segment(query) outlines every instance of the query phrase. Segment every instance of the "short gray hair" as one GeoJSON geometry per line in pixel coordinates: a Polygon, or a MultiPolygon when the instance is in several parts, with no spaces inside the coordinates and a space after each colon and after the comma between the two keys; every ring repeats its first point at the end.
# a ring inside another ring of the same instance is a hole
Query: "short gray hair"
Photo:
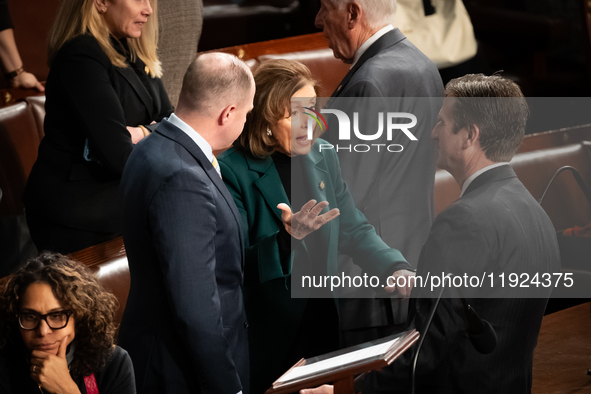
{"type": "Polygon", "coordinates": [[[233,103],[246,101],[254,82],[252,74],[248,66],[234,55],[218,52],[199,54],[188,68],[185,74],[179,98],[178,108],[182,108],[182,110],[197,111],[204,116],[216,116],[215,111],[233,103]]]}
{"type": "Polygon", "coordinates": [[[374,28],[380,28],[390,24],[396,11],[397,5],[396,0],[328,0],[339,9],[340,9],[349,3],[355,2],[361,6],[365,13],[369,27],[374,28]]]}

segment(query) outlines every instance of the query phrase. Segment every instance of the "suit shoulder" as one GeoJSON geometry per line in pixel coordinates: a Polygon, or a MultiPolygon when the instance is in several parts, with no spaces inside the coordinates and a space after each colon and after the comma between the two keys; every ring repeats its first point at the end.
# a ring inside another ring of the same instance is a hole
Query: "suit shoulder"
{"type": "Polygon", "coordinates": [[[477,217],[477,213],[474,206],[470,202],[463,199],[459,199],[450,205],[437,215],[435,222],[440,221],[452,221],[457,223],[461,223],[465,224],[472,221],[474,222],[478,222],[477,217]]]}
{"type": "Polygon", "coordinates": [[[468,238],[481,242],[489,250],[491,245],[488,235],[490,235],[491,225],[488,220],[483,220],[483,211],[460,199],[449,206],[436,216],[430,231],[430,237],[443,237],[447,239],[451,239],[455,237],[464,238],[464,242],[468,238]]]}
{"type": "Polygon", "coordinates": [[[69,63],[72,59],[76,59],[78,61],[87,61],[98,62],[105,67],[110,67],[112,64],[105,52],[103,51],[98,42],[93,36],[87,34],[83,34],[75,37],[68,41],[59,49],[53,62],[51,68],[57,67],[60,63],[69,63]]]}
{"type": "Polygon", "coordinates": [[[120,347],[115,345],[107,363],[103,370],[96,374],[97,383],[101,391],[112,387],[116,387],[123,393],[130,393],[135,392],[135,381],[132,361],[128,353],[120,347]]]}
{"type": "Polygon", "coordinates": [[[425,71],[438,74],[437,66],[423,53],[407,39],[405,39],[396,44],[383,50],[370,60],[378,63],[381,61],[396,59],[398,67],[392,67],[392,69],[403,69],[407,72],[421,73],[425,71]],[[403,67],[407,65],[412,65],[412,68],[403,67]]]}
{"type": "Polygon", "coordinates": [[[130,364],[131,362],[130,356],[126,350],[117,345],[113,345],[113,350],[111,354],[109,359],[109,363],[114,363],[117,365],[126,364],[130,364]]]}
{"type": "Polygon", "coordinates": [[[199,173],[201,177],[207,177],[203,168],[195,158],[179,143],[157,132],[155,132],[138,143],[132,151],[124,171],[125,178],[143,178],[155,180],[165,180],[184,172],[195,173],[199,173]]]}
{"type": "Polygon", "coordinates": [[[443,84],[439,73],[435,64],[406,39],[381,51],[364,63],[351,79],[351,84],[364,82],[374,84],[384,97],[392,96],[439,97],[443,97],[443,84]]]}

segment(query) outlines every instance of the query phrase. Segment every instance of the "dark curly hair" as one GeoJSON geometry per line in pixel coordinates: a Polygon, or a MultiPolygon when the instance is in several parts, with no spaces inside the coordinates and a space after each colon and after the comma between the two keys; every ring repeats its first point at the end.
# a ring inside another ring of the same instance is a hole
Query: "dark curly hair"
{"type": "Polygon", "coordinates": [[[36,258],[30,260],[13,274],[0,280],[0,349],[10,342],[20,340],[17,318],[20,308],[20,302],[28,286],[33,283],[46,283],[51,287],[54,295],[64,308],[72,311],[75,319],[75,333],[76,351],[70,370],[74,378],[85,376],[98,372],[105,366],[113,349],[116,327],[114,321],[114,317],[118,304],[116,297],[101,286],[91,272],[83,265],[60,254],[44,252],[36,258]]]}

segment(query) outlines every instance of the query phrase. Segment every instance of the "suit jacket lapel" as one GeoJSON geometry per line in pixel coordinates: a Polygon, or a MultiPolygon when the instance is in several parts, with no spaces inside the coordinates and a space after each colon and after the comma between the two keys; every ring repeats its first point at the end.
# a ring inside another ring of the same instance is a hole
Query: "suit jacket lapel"
{"type": "MultiPolygon", "coordinates": [[[[233,199],[223,181],[212,164],[194,141],[182,131],[165,119],[161,122],[156,131],[178,143],[186,149],[195,159],[205,171],[207,175],[223,197],[230,208],[238,225],[239,229],[242,229],[241,218],[233,199]]],[[[243,246],[242,231],[239,231],[241,245],[243,246]]]]}
{"type": "Polygon", "coordinates": [[[312,194],[311,198],[315,198],[318,202],[327,200],[327,190],[329,174],[327,172],[324,166],[324,157],[313,148],[312,148],[306,157],[305,166],[307,176],[309,180],[309,183],[312,194]]]}
{"type": "MultiPolygon", "coordinates": [[[[327,170],[325,161],[323,156],[313,147],[307,155],[304,165],[312,196],[317,202],[327,201],[334,206],[329,205],[321,214],[328,212],[329,209],[335,208],[336,201],[336,197],[331,194],[334,189],[330,175],[327,170]]],[[[338,245],[338,232],[333,227],[338,223],[334,220],[326,224],[315,232],[324,234],[320,237],[313,237],[312,240],[317,239],[329,240],[329,242],[322,241],[322,252],[328,260],[328,251],[331,250],[331,245],[338,245]]]]}
{"type": "Polygon", "coordinates": [[[146,88],[140,80],[131,66],[124,68],[117,67],[115,68],[118,73],[123,76],[126,81],[128,82],[139,97],[146,108],[147,112],[151,116],[154,107],[152,97],[149,93],[146,88]]]}
{"type": "Polygon", "coordinates": [[[343,79],[337,88],[333,93],[331,97],[338,97],[357,70],[368,60],[383,50],[396,44],[406,38],[397,27],[395,29],[386,33],[370,46],[363,54],[343,79]]]}
{"type": "Polygon", "coordinates": [[[254,183],[265,200],[268,205],[270,210],[275,213],[275,215],[279,222],[282,223],[281,212],[276,206],[280,203],[285,203],[290,205],[288,196],[287,196],[283,187],[278,187],[278,185],[282,185],[281,180],[271,157],[268,157],[262,160],[253,158],[247,155],[246,159],[250,170],[252,170],[261,174],[259,179],[254,183]]]}

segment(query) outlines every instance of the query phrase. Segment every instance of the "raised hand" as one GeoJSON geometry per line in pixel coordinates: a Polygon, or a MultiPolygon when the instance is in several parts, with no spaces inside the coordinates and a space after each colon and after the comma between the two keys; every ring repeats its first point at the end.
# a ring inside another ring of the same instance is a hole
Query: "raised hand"
{"type": "Polygon", "coordinates": [[[330,221],[340,215],[340,210],[335,208],[321,215],[320,212],[330,204],[326,201],[323,201],[317,204],[316,200],[312,199],[305,204],[298,213],[293,214],[290,208],[287,204],[283,203],[278,204],[276,207],[282,210],[282,220],[286,230],[295,238],[300,240],[330,221]]]}

